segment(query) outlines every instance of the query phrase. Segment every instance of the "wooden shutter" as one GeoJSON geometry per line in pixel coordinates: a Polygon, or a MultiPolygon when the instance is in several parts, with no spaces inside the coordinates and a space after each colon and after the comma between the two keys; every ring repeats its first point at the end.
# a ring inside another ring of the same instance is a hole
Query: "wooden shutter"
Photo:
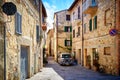
{"type": "Polygon", "coordinates": [[[92,31],[92,19],[90,19],[89,24],[89,30],[92,31]]]}

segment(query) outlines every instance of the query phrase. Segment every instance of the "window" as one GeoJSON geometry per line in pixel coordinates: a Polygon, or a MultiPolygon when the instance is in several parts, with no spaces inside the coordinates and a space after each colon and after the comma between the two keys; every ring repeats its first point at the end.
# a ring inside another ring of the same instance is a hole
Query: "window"
{"type": "Polygon", "coordinates": [[[98,55],[97,48],[92,48],[93,56],[93,60],[97,60],[98,59],[98,55]]]}
{"type": "Polygon", "coordinates": [[[75,38],[75,30],[73,30],[73,38],[75,38]]]}
{"type": "Polygon", "coordinates": [[[65,46],[71,46],[72,45],[72,41],[70,40],[65,40],[65,46]]]}
{"type": "Polygon", "coordinates": [[[95,16],[94,19],[94,29],[97,29],[97,16],[95,16]]]}
{"type": "Polygon", "coordinates": [[[104,55],[110,55],[110,47],[104,47],[104,55]]]}
{"type": "Polygon", "coordinates": [[[105,26],[112,25],[111,21],[112,23],[111,19],[112,20],[110,16],[111,16],[111,13],[110,8],[105,11],[105,15],[104,19],[105,17],[104,22],[105,26]]]}
{"type": "Polygon", "coordinates": [[[92,19],[90,19],[89,24],[89,30],[92,31],[92,19]]]}
{"type": "Polygon", "coordinates": [[[92,6],[96,6],[97,5],[96,0],[92,0],[92,6]]]}
{"type": "Polygon", "coordinates": [[[69,54],[62,54],[62,58],[71,58],[71,55],[69,54]]]}
{"type": "Polygon", "coordinates": [[[75,18],[75,12],[73,12],[73,21],[75,18]]]}
{"type": "Polygon", "coordinates": [[[92,0],[92,4],[96,3],[95,2],[95,0],[92,0]]]}
{"type": "Polygon", "coordinates": [[[65,26],[64,28],[64,32],[71,32],[72,31],[72,27],[70,26],[65,26]]]}
{"type": "Polygon", "coordinates": [[[83,3],[87,2],[85,1],[87,0],[83,0],[83,3]]]}
{"type": "Polygon", "coordinates": [[[22,16],[17,12],[15,15],[15,32],[18,34],[22,34],[22,16]]]}
{"type": "Polygon", "coordinates": [[[84,33],[86,33],[86,22],[84,25],[84,33]]]}
{"type": "Polygon", "coordinates": [[[36,39],[38,43],[40,37],[40,35],[39,37],[40,31],[39,30],[39,26],[37,24],[36,29],[36,39]]]}
{"type": "Polygon", "coordinates": [[[44,17],[42,15],[42,23],[46,22],[45,21],[44,17]]]}
{"type": "Polygon", "coordinates": [[[80,19],[80,5],[78,8],[78,19],[80,19]]]}
{"type": "Polygon", "coordinates": [[[66,20],[69,21],[70,21],[70,15],[66,15],[66,20]]]}
{"type": "Polygon", "coordinates": [[[78,36],[80,36],[80,27],[78,27],[78,36]]]}

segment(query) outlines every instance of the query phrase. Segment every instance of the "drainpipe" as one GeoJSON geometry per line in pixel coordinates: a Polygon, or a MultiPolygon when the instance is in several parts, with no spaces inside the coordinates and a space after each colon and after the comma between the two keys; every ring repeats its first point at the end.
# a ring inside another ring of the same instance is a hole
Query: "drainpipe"
{"type": "MultiPolygon", "coordinates": [[[[41,0],[39,0],[39,22],[40,28],[38,29],[41,29],[42,24],[41,20],[42,14],[42,4],[41,0]]],[[[43,48],[41,48],[42,43],[41,45],[42,39],[40,43],[39,42],[40,49],[40,53],[39,53],[41,58],[40,59],[39,71],[41,69],[43,64],[42,65],[43,59],[42,61],[43,57],[42,59],[43,55],[42,56],[43,52],[43,48]]],[[[40,34],[41,36],[41,32],[40,30],[40,34]]],[[[40,36],[40,38],[41,38],[41,37],[40,36]]]]}
{"type": "Polygon", "coordinates": [[[10,20],[7,20],[4,24],[4,80],[6,80],[6,23],[8,23],[12,21],[12,19],[10,15],[10,20]]]}
{"type": "Polygon", "coordinates": [[[57,43],[56,46],[56,50],[57,54],[56,52],[57,56],[56,54],[57,60],[58,63],[58,15],[56,13],[56,18],[57,22],[56,20],[57,24],[56,22],[57,26],[56,25],[57,29],[56,27],[57,31],[56,30],[57,34],[56,32],[57,36],[56,34],[57,43]]]}
{"type": "Polygon", "coordinates": [[[6,80],[6,25],[4,25],[4,80],[6,80]]]}
{"type": "MultiPolygon", "coordinates": [[[[81,63],[83,67],[84,65],[84,39],[83,26],[84,26],[83,23],[83,13],[82,14],[82,56],[81,61],[82,59],[81,63]]],[[[82,6],[83,4],[83,0],[82,1],[82,6]]],[[[83,12],[83,8],[82,7],[82,12],[83,12]]]]}

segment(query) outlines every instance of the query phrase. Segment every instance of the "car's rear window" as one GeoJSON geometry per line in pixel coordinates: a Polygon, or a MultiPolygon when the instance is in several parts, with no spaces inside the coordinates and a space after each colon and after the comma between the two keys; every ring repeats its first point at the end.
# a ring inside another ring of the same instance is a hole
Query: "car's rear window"
{"type": "Polygon", "coordinates": [[[71,55],[69,54],[62,54],[62,58],[71,58],[71,55]]]}

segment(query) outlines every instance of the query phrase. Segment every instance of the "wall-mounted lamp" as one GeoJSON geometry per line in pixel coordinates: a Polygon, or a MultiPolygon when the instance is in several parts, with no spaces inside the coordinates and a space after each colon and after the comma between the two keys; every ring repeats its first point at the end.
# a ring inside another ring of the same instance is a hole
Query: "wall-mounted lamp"
{"type": "Polygon", "coordinates": [[[5,14],[9,16],[14,15],[16,13],[17,9],[16,10],[16,5],[11,2],[6,2],[2,5],[2,9],[5,14]]]}

